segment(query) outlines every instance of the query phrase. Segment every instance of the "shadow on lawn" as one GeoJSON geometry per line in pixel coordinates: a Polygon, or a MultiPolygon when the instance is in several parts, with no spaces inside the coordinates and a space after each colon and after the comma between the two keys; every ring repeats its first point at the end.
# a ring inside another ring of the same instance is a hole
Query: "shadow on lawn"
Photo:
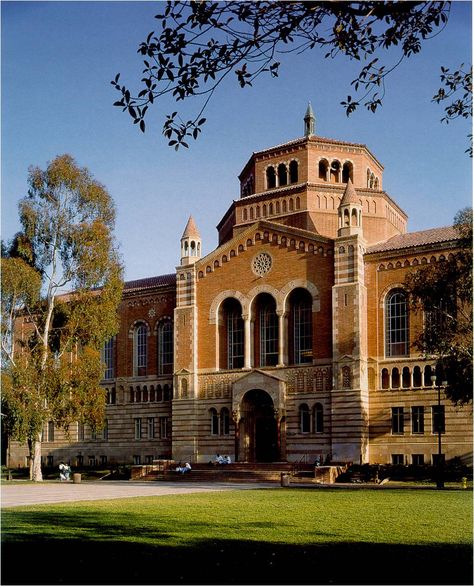
{"type": "MultiPolygon", "coordinates": [[[[2,555],[2,584],[287,584],[472,584],[472,548],[466,545],[438,544],[416,546],[343,542],[299,545],[251,541],[244,539],[206,539],[205,523],[202,527],[203,538],[189,544],[169,545],[170,534],[155,527],[126,525],[121,516],[89,515],[80,517],[80,528],[77,515],[52,516],[49,512],[4,511],[2,555]],[[22,533],[19,522],[36,528],[36,535],[22,533]],[[55,524],[63,530],[66,526],[70,531],[64,534],[54,533],[55,524]],[[138,537],[149,542],[136,542],[138,537]],[[8,516],[13,523],[8,527],[8,516]]],[[[180,520],[181,527],[186,525],[186,520],[180,520]]]]}

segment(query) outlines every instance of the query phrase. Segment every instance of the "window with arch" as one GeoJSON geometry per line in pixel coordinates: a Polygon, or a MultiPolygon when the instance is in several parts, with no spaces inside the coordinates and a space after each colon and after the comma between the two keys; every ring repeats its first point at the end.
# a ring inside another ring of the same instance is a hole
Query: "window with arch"
{"type": "Polygon", "coordinates": [[[219,435],[219,419],[217,411],[214,407],[209,410],[210,424],[210,431],[211,435],[219,435]]]}
{"type": "Polygon", "coordinates": [[[227,320],[227,368],[231,369],[242,368],[244,364],[244,323],[242,317],[242,309],[239,302],[236,300],[232,300],[233,302],[229,303],[227,309],[226,322],[227,320]]]}
{"type": "Polygon", "coordinates": [[[310,433],[311,429],[310,412],[309,408],[307,404],[301,404],[299,407],[300,430],[302,434],[306,433],[310,433]]]}
{"type": "Polygon", "coordinates": [[[145,376],[147,373],[148,341],[148,329],[145,323],[139,323],[134,330],[134,376],[145,376]]]}
{"type": "Polygon", "coordinates": [[[409,322],[408,305],[406,293],[401,290],[395,290],[388,294],[385,305],[386,315],[386,322],[385,326],[386,334],[386,357],[409,356],[409,322]]]}
{"type": "Polygon", "coordinates": [[[347,183],[350,178],[352,182],[353,180],[353,167],[351,163],[347,162],[343,164],[342,173],[342,182],[347,183]]]}
{"type": "Polygon", "coordinates": [[[167,384],[165,384],[163,390],[163,400],[168,402],[172,400],[172,388],[167,384]]]}
{"type": "Polygon", "coordinates": [[[323,407],[321,403],[316,403],[313,408],[313,412],[314,432],[317,433],[324,433],[323,407]]]}
{"type": "Polygon", "coordinates": [[[415,366],[413,370],[413,387],[418,388],[422,386],[422,376],[421,369],[419,366],[415,366]]]}
{"type": "Polygon", "coordinates": [[[114,372],[115,368],[114,361],[115,336],[105,342],[102,351],[102,361],[105,365],[104,379],[111,379],[115,376],[114,372]]]}
{"type": "Polygon", "coordinates": [[[352,377],[351,368],[347,365],[342,367],[342,388],[351,388],[352,386],[352,377]]]}
{"type": "Polygon", "coordinates": [[[267,366],[275,366],[278,362],[278,318],[276,312],[276,304],[274,298],[268,294],[262,292],[255,301],[255,307],[256,325],[255,330],[256,338],[254,346],[256,355],[255,364],[262,367],[267,366]]]}
{"type": "Polygon", "coordinates": [[[290,333],[289,345],[290,363],[297,364],[305,364],[312,363],[313,356],[312,329],[312,295],[305,289],[299,288],[292,291],[289,297],[289,335],[290,333]]]}
{"type": "Polygon", "coordinates": [[[336,160],[331,163],[330,170],[330,178],[331,182],[335,183],[339,183],[340,181],[340,175],[341,165],[339,161],[336,160]]]}
{"type": "Polygon", "coordinates": [[[270,189],[276,187],[276,175],[274,167],[268,167],[266,171],[266,177],[267,189],[270,189]]]}
{"type": "Polygon", "coordinates": [[[298,163],[296,160],[292,160],[289,165],[289,169],[290,183],[296,183],[298,180],[298,163]]]}
{"type": "Polygon", "coordinates": [[[165,320],[160,323],[157,330],[158,338],[158,375],[172,374],[173,370],[173,347],[174,343],[173,336],[173,324],[171,320],[165,320]]]}
{"type": "Polygon", "coordinates": [[[328,174],[329,164],[327,160],[321,160],[320,162],[319,160],[318,171],[318,175],[319,179],[323,181],[327,181],[328,177],[328,174]]]}
{"type": "Polygon", "coordinates": [[[278,178],[279,186],[283,186],[288,184],[288,173],[286,165],[282,163],[278,165],[278,178]]]}
{"type": "Polygon", "coordinates": [[[230,421],[230,416],[229,409],[225,407],[221,409],[220,414],[220,435],[229,435],[230,421]]]}

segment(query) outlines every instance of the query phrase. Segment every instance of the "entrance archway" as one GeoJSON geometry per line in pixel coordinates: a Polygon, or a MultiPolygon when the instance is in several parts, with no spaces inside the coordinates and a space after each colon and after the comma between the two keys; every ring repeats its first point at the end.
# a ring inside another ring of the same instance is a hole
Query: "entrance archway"
{"type": "Polygon", "coordinates": [[[267,392],[259,389],[254,389],[247,392],[242,399],[241,406],[240,434],[240,447],[239,452],[241,455],[240,459],[252,462],[271,462],[279,459],[278,448],[278,429],[273,400],[267,392]]]}

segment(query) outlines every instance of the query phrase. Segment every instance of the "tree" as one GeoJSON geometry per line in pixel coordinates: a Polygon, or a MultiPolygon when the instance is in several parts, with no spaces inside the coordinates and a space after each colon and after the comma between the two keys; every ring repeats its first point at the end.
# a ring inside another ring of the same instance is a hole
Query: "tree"
{"type": "MultiPolygon", "coordinates": [[[[220,84],[232,72],[241,88],[251,85],[263,72],[277,78],[280,65],[279,55],[304,52],[318,47],[325,51],[324,58],[333,58],[340,54],[365,63],[351,84],[356,97],[348,96],[342,103],[348,115],[362,105],[374,113],[381,104],[385,91],[385,79],[403,60],[419,52],[424,42],[441,31],[447,25],[451,2],[381,2],[377,1],[359,2],[272,2],[268,1],[252,2],[231,1],[227,2],[184,1],[168,2],[163,13],[154,17],[159,21],[161,32],[150,32],[137,51],[144,57],[143,88],[135,95],[124,85],[119,84],[120,73],[111,83],[122,96],[113,104],[128,113],[141,130],[145,132],[145,119],[149,106],[169,95],[177,102],[200,96],[203,103],[197,115],[186,121],[182,121],[177,111],[167,115],[163,127],[163,133],[175,149],[188,146],[188,136],[197,139],[206,120],[202,117],[207,104],[220,84]],[[398,53],[391,64],[383,64],[375,53],[393,49],[398,53]]],[[[470,90],[457,98],[462,89],[459,80],[446,91],[440,89],[433,99],[437,101],[452,99],[452,109],[460,115],[472,115],[472,72],[470,90]]],[[[442,70],[442,83],[449,81],[449,70],[442,70]]]]}
{"type": "Polygon", "coordinates": [[[454,224],[459,237],[459,249],[445,260],[434,265],[427,265],[408,275],[405,281],[406,288],[410,295],[412,309],[416,312],[424,312],[424,329],[415,342],[415,347],[428,357],[437,359],[437,372],[439,378],[447,381],[446,395],[456,404],[465,404],[472,401],[473,378],[472,376],[473,362],[472,269],[472,208],[467,208],[460,211],[455,217],[454,224]]]}
{"type": "Polygon", "coordinates": [[[70,155],[62,155],[50,162],[45,170],[29,168],[29,194],[20,201],[19,208],[23,232],[17,235],[2,260],[2,328],[1,333],[3,377],[2,407],[6,429],[12,438],[29,443],[32,480],[42,480],[41,463],[42,431],[47,421],[68,432],[72,422],[81,421],[100,427],[103,421],[105,402],[104,393],[99,384],[104,372],[101,356],[102,345],[118,331],[118,310],[123,286],[121,266],[113,237],[115,212],[112,200],[105,188],[92,177],[87,169],[79,167],[70,155]]]}

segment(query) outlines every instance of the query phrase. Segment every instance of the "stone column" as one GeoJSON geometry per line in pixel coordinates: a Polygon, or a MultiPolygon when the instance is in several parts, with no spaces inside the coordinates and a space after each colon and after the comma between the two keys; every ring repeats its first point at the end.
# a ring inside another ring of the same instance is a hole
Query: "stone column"
{"type": "Polygon", "coordinates": [[[237,462],[239,457],[239,453],[240,431],[240,410],[238,409],[232,411],[232,417],[234,424],[234,461],[237,462]]]}
{"type": "Polygon", "coordinates": [[[242,319],[244,320],[244,369],[251,369],[252,361],[251,353],[252,349],[252,341],[251,322],[250,315],[242,315],[242,319]]]}
{"type": "Polygon", "coordinates": [[[278,357],[278,362],[277,366],[282,367],[286,365],[288,361],[287,342],[287,317],[286,313],[281,311],[276,311],[279,319],[279,324],[278,357]]]}

